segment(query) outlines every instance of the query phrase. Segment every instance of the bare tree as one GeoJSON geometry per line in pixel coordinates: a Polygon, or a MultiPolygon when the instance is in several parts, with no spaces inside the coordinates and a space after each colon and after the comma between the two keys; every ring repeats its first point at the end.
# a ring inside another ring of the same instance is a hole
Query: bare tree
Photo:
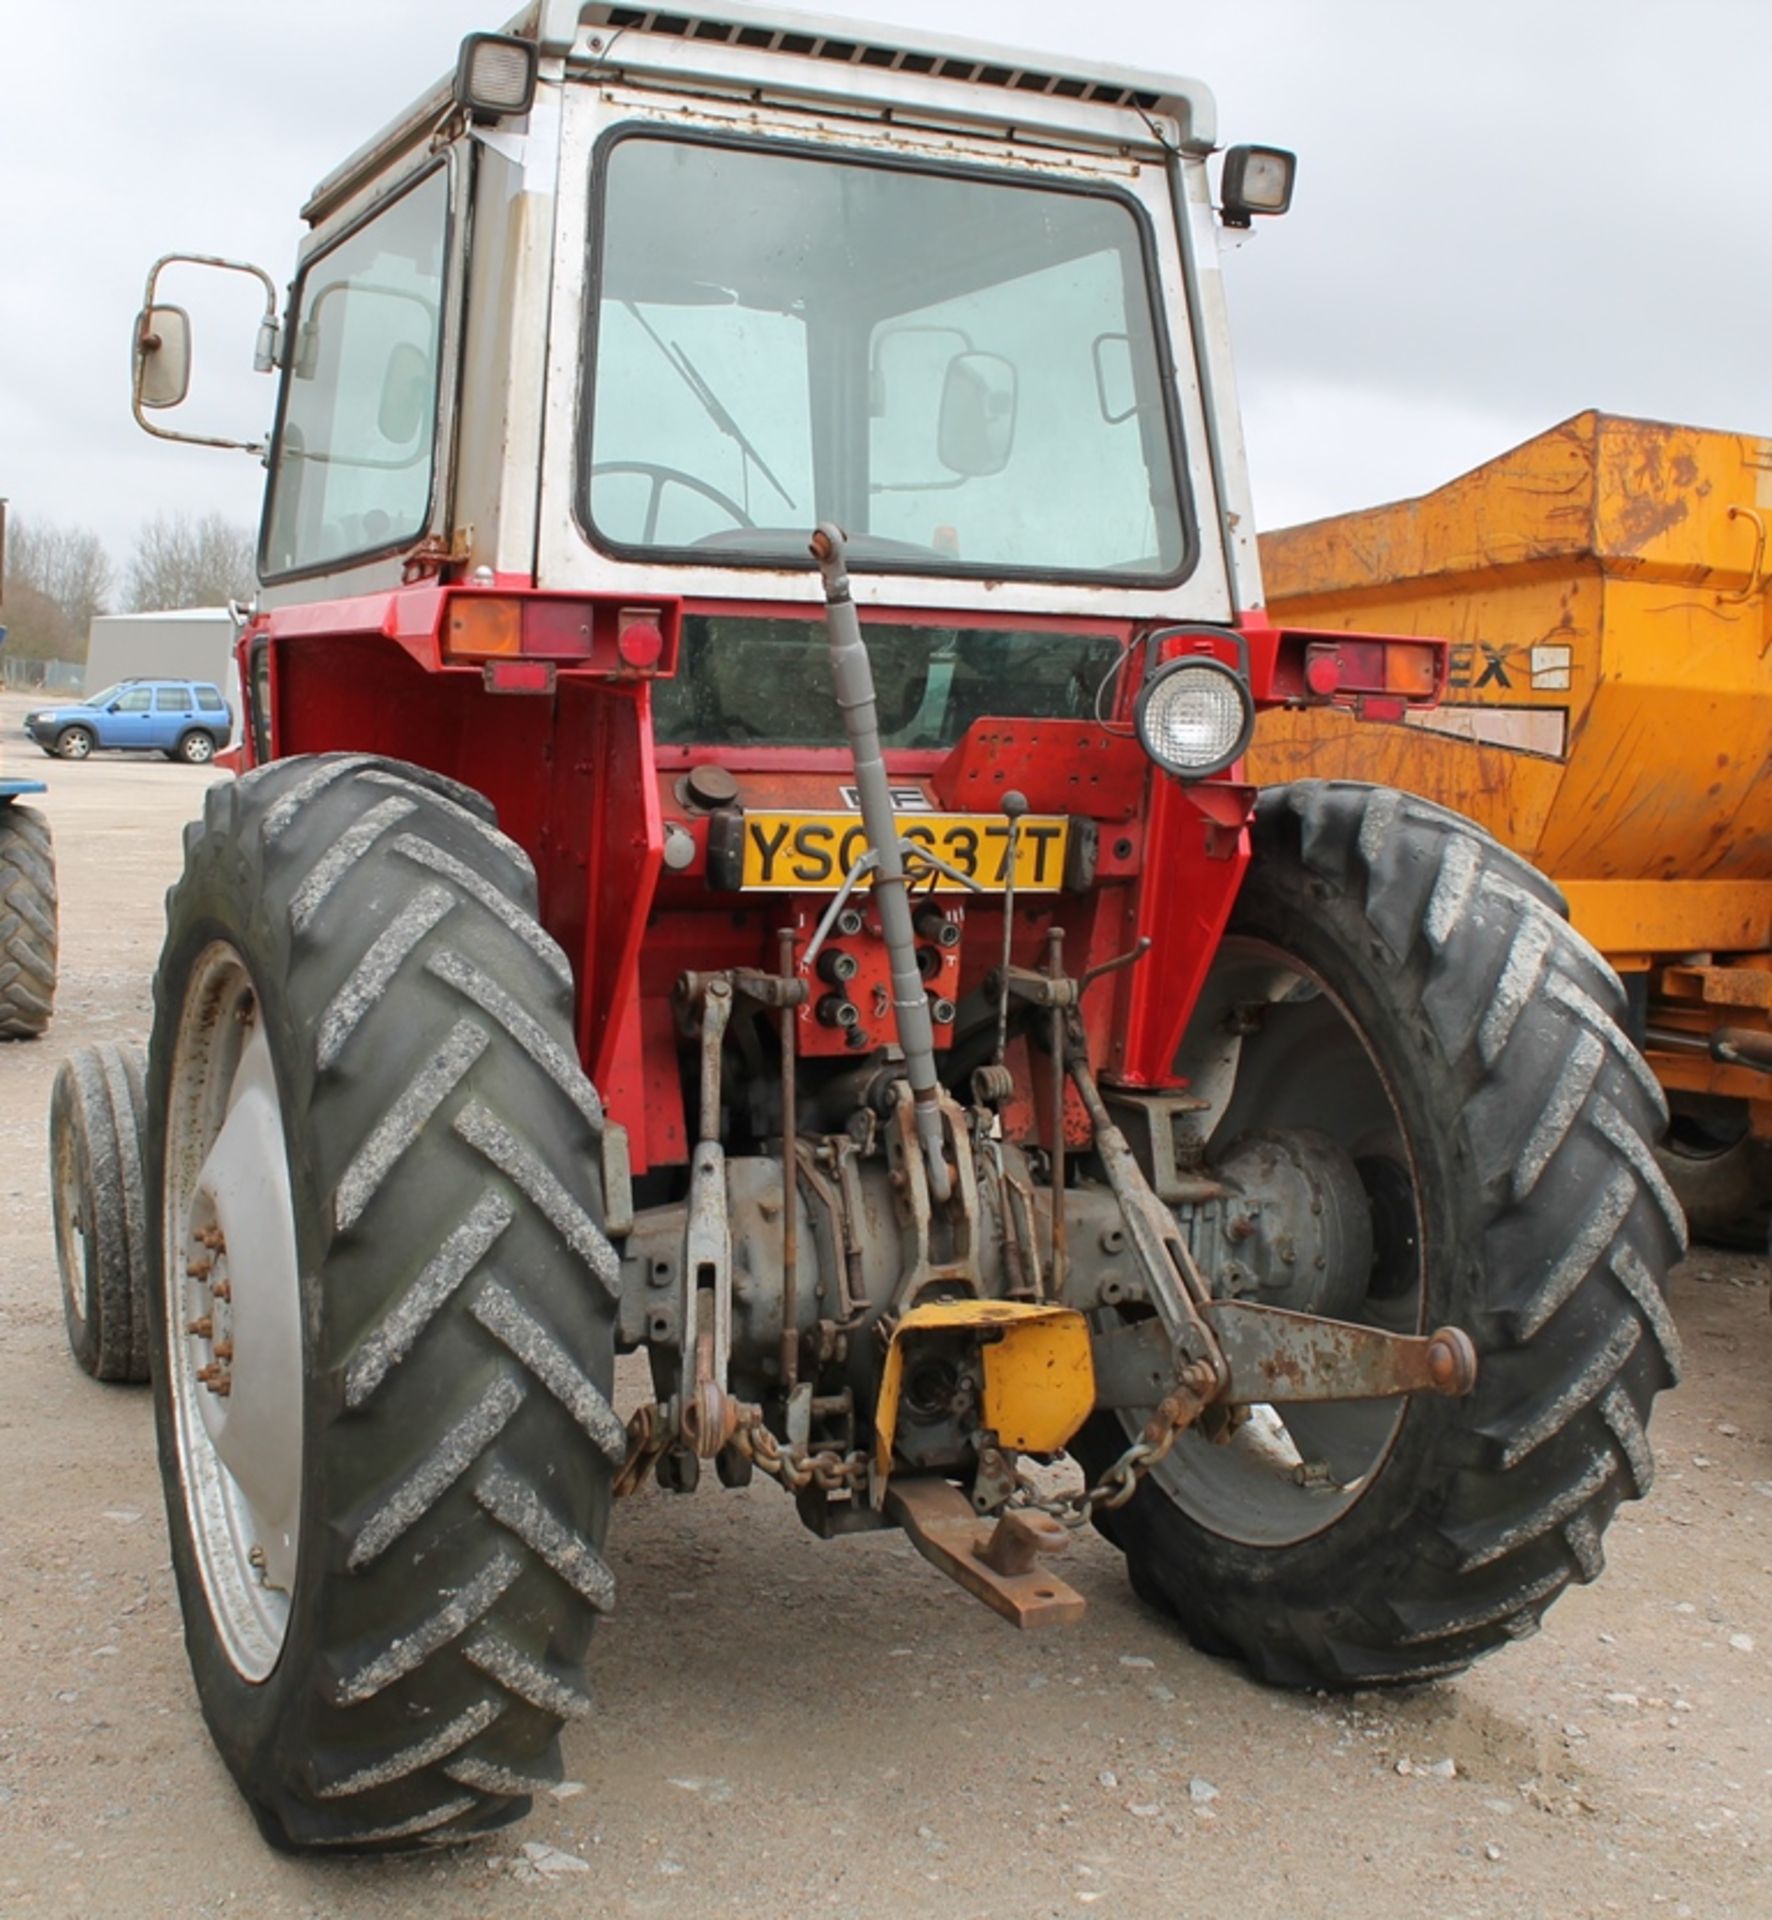
{"type": "Polygon", "coordinates": [[[7,646],[14,658],[85,660],[90,622],[110,604],[114,579],[111,563],[98,536],[87,529],[14,521],[8,527],[3,622],[8,629],[7,646]]]}
{"type": "Polygon", "coordinates": [[[224,604],[231,599],[250,600],[256,588],[255,543],[251,529],[230,523],[217,512],[195,520],[183,515],[158,515],[141,530],[127,570],[126,597],[131,611],[152,611],[224,604]]]}

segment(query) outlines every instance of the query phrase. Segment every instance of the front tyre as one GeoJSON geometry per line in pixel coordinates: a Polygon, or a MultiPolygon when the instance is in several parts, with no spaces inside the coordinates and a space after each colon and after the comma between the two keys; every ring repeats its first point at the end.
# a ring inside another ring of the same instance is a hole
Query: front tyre
{"type": "MultiPolygon", "coordinates": [[[[1663,1286],[1684,1245],[1683,1221],[1651,1152],[1665,1113],[1657,1085],[1614,1021],[1623,1001],[1611,970],[1548,904],[1556,896],[1516,858],[1455,814],[1383,789],[1311,781],[1266,792],[1257,806],[1253,860],[1188,1044],[1206,1019],[1234,1058],[1234,1085],[1220,1095],[1209,1159],[1242,1141],[1308,1140],[1339,1153],[1367,1195],[1373,1234],[1359,1242],[1363,1282],[1335,1310],[1403,1333],[1456,1324],[1476,1340],[1482,1365],[1471,1396],[1260,1409],[1228,1446],[1190,1432],[1103,1530],[1127,1553],[1134,1587],[1211,1650],[1240,1653],[1261,1677],[1282,1684],[1341,1687],[1434,1678],[1532,1630],[1555,1596],[1601,1569],[1601,1535],[1620,1501],[1646,1492],[1654,1469],[1644,1426],[1654,1394],[1674,1381],[1678,1349],[1663,1286]]],[[[1099,1415],[1077,1447],[1093,1477],[1125,1445],[1125,1428],[1099,1415]]]]}
{"type": "Polygon", "coordinates": [[[97,1381],[140,1383],[148,1378],[147,1338],[148,1254],[147,1199],[142,1160],[145,1102],[141,1049],[104,1042],[78,1049],[61,1063],[52,1086],[49,1123],[52,1214],[68,1345],[78,1366],[97,1381]]]}
{"type": "Polygon", "coordinates": [[[602,1232],[597,1137],[603,1115],[572,1048],[570,969],[534,917],[534,873],[467,791],[398,763],[333,756],[285,761],[209,791],[170,902],[150,1056],[148,1177],[154,1205],[151,1340],[161,1467],[189,1655],[211,1732],[269,1841],[281,1847],[393,1848],[501,1825],[556,1775],[561,1720],[589,1708],[579,1673],[594,1616],[612,1603],[612,1582],[600,1551],[623,1433],[610,1408],[616,1260],[602,1232]]]}

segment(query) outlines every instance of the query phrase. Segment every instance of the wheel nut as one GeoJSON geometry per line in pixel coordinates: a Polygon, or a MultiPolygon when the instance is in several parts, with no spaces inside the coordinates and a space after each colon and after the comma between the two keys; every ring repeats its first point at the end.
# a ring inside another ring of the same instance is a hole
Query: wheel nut
{"type": "Polygon", "coordinates": [[[211,1337],[213,1330],[212,1318],[206,1315],[187,1322],[187,1333],[206,1340],[211,1337]]]}

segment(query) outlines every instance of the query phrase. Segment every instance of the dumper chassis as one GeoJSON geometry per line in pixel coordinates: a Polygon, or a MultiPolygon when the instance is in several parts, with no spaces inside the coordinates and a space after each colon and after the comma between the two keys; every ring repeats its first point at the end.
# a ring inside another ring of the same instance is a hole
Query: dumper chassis
{"type": "MultiPolygon", "coordinates": [[[[320,186],[289,314],[268,290],[260,358],[282,374],[256,608],[239,642],[250,734],[243,777],[210,790],[169,902],[146,1084],[150,1367],[186,1640],[209,1728],[271,1842],[384,1850],[466,1837],[514,1818],[559,1773],[559,1727],[590,1711],[582,1660],[617,1590],[603,1547],[618,1498],[775,1478],[821,1535],[900,1526],[925,1556],[1024,1629],[1076,1621],[1061,1549],[1090,1522],[1124,1551],[1135,1588],[1196,1638],[1289,1685],[1393,1684],[1458,1671],[1599,1570],[1604,1525],[1652,1474],[1644,1421],[1677,1356],[1661,1289],[1683,1227],[1651,1154],[1661,1096],[1617,1024],[1619,987],[1531,868],[1455,815],[1378,788],[1310,782],[1257,795],[1238,775],[1257,710],[1320,701],[1372,718],[1432,707],[1446,676],[1440,642],[1344,634],[1329,651],[1262,618],[1217,279],[1211,98],[1201,86],[751,12],[548,4],[465,46],[454,78],[320,186]],[[612,1405],[616,1353],[646,1351],[653,1394],[624,1421],[612,1405]],[[1081,1486],[1040,1492],[1020,1466],[1070,1454],[1081,1486]]],[[[154,271],[136,343],[142,421],[183,399],[189,332],[154,271]]],[[[1223,174],[1223,220],[1284,209],[1291,156],[1238,148],[1223,174]]]]}

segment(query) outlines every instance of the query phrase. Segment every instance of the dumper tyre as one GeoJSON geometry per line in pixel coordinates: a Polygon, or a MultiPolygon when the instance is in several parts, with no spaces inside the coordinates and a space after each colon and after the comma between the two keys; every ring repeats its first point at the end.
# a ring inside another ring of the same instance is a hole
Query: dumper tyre
{"type": "Polygon", "coordinates": [[[1753,1135],[1748,1128],[1744,1102],[1696,1101],[1686,1110],[1676,1094],[1669,1131],[1657,1150],[1659,1162],[1686,1214],[1692,1240],[1720,1248],[1756,1251],[1766,1245],[1772,1221],[1772,1143],[1753,1135]],[[1734,1107],[1739,1132],[1727,1129],[1725,1116],[1734,1107]]]}
{"type": "Polygon", "coordinates": [[[209,790],[169,904],[150,1052],[148,1154],[154,1260],[151,1340],[160,1461],[189,1655],[209,1729],[268,1840],[280,1849],[388,1850],[463,1838],[514,1819],[559,1775],[558,1729],[590,1706],[580,1672],[594,1619],[612,1605],[613,1583],[601,1551],[623,1431],[611,1410],[616,1259],[602,1229],[598,1097],[578,1067],[569,963],[535,918],[535,874],[477,795],[418,769],[361,755],[289,759],[209,790]]]}
{"type": "Polygon", "coordinates": [[[98,1381],[138,1384],[148,1380],[147,1315],[148,1230],[143,1155],[145,1105],[143,1050],[107,1042],[78,1049],[60,1065],[52,1086],[49,1117],[52,1211],[67,1337],[71,1353],[82,1370],[98,1381]]]}
{"type": "Polygon", "coordinates": [[[58,920],[57,887],[52,836],[47,819],[39,810],[16,802],[0,803],[0,1040],[33,1039],[44,1033],[52,1014],[58,962],[58,920]]]}
{"type": "MultiPolygon", "coordinates": [[[[1435,1679],[1534,1629],[1554,1598],[1602,1569],[1602,1534],[1620,1501],[1646,1493],[1654,1470],[1645,1426],[1654,1395],[1677,1378],[1680,1346],[1664,1297],[1667,1271],[1684,1249],[1684,1221],[1651,1151],[1666,1114],[1659,1087],[1617,1023],[1624,997],[1613,972],[1557,911],[1555,891],[1525,883],[1520,861],[1458,816],[1391,791],[1338,781],[1269,789],[1257,803],[1252,860],[1216,966],[1283,967],[1298,989],[1260,1012],[1210,1157],[1238,1130],[1283,1124],[1366,1129],[1346,1142],[1360,1169],[1405,1168],[1370,1183],[1377,1253],[1364,1318],[1403,1332],[1462,1326],[1479,1349],[1478,1383],[1469,1395],[1281,1409],[1296,1462],[1290,1474],[1198,1433],[1185,1434],[1124,1508],[1097,1516],[1102,1531],[1128,1555],[1134,1588],[1210,1651],[1240,1655],[1262,1679],[1282,1685],[1345,1688],[1435,1679]]],[[[1097,1414],[1074,1449],[1093,1478],[1116,1458],[1141,1417],[1097,1414]]]]}

